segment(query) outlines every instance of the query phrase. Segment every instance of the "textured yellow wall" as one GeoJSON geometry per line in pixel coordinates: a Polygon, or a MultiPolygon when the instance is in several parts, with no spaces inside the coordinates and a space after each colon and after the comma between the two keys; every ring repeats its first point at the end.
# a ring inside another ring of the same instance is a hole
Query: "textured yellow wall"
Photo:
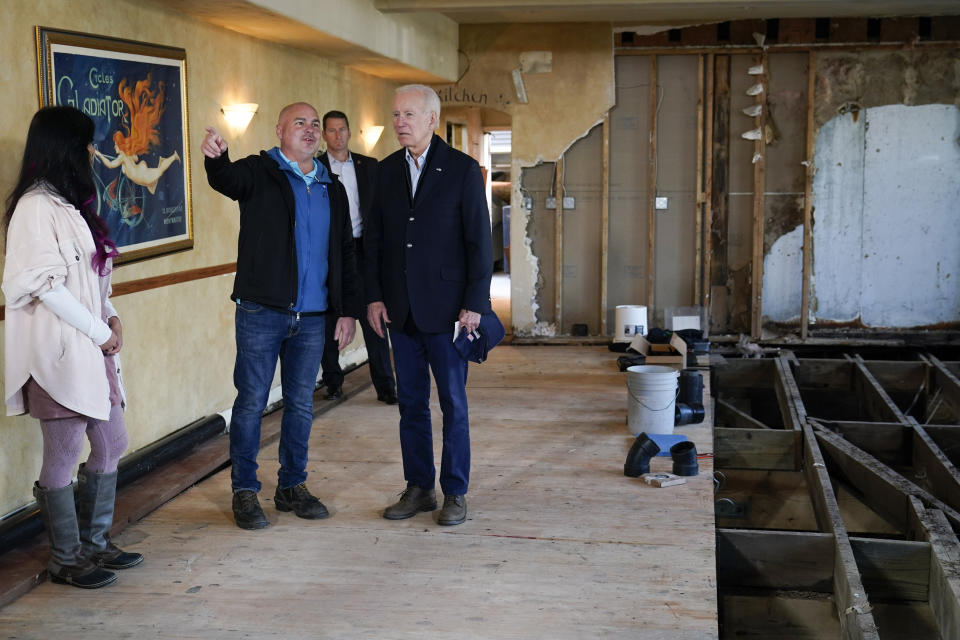
{"type": "Polygon", "coordinates": [[[512,325],[517,334],[531,333],[535,323],[535,289],[539,266],[526,241],[528,212],[521,207],[520,180],[522,167],[534,166],[541,161],[555,161],[571,145],[602,120],[614,103],[613,35],[609,23],[584,24],[524,24],[462,25],[460,31],[461,77],[457,84],[435,86],[445,105],[470,106],[504,111],[512,117],[511,281],[512,325]],[[528,104],[518,103],[511,74],[513,69],[520,67],[520,53],[532,51],[552,52],[552,71],[523,74],[528,104]]]}
{"type": "MultiPolygon", "coordinates": [[[[151,3],[120,0],[6,0],[0,30],[0,83],[4,115],[0,123],[0,192],[5,197],[15,180],[28,124],[38,105],[34,29],[37,25],[178,47],[186,49],[192,186],[195,249],[117,268],[114,283],[233,262],[239,225],[237,204],[212,191],[206,183],[199,146],[206,124],[227,132],[219,105],[234,102],[258,102],[261,108],[244,135],[234,139],[227,135],[232,158],[274,146],[276,115],[283,106],[298,99],[313,103],[321,114],[328,109],[341,109],[350,115],[356,151],[364,152],[358,131],[368,124],[388,124],[394,84],[346,68],[312,54],[256,40],[188,18],[151,3]]],[[[124,323],[125,344],[122,353],[128,397],[127,418],[131,453],[201,417],[231,408],[233,397],[233,306],[229,299],[233,275],[215,277],[118,297],[113,300],[124,323]]],[[[32,501],[31,487],[40,470],[41,446],[38,423],[31,418],[0,418],[0,516],[32,501]]],[[[397,148],[395,139],[386,131],[371,155],[381,157],[397,148]]]]}

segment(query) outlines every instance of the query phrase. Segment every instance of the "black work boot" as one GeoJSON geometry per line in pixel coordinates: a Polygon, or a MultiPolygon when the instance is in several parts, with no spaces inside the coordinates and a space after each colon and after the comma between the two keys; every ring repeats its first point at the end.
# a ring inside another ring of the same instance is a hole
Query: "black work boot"
{"type": "Polygon", "coordinates": [[[437,524],[447,526],[462,524],[466,519],[467,511],[465,496],[461,495],[445,495],[443,506],[438,516],[437,524]]]}
{"type": "Polygon", "coordinates": [[[81,547],[74,501],[73,489],[71,485],[57,489],[43,489],[35,482],[34,492],[49,539],[51,558],[48,564],[48,572],[53,583],[68,584],[81,588],[94,589],[109,585],[118,579],[115,573],[101,568],[84,558],[81,547]]]}
{"type": "Polygon", "coordinates": [[[232,507],[236,523],[239,528],[250,530],[254,530],[266,528],[270,525],[259,503],[256,492],[249,490],[240,490],[233,493],[232,507]]]}
{"type": "Polygon", "coordinates": [[[285,512],[293,511],[297,517],[308,519],[323,519],[329,517],[329,512],[323,503],[309,492],[304,483],[285,489],[277,488],[274,498],[276,508],[280,511],[285,512]]]}
{"type": "Polygon", "coordinates": [[[141,554],[123,551],[109,540],[109,530],[113,522],[116,491],[117,472],[99,474],[88,471],[84,463],[78,473],[78,500],[77,513],[80,538],[84,556],[98,566],[113,570],[126,569],[140,564],[144,559],[141,554]]]}
{"type": "Polygon", "coordinates": [[[410,518],[420,512],[436,510],[437,504],[435,490],[423,488],[415,485],[407,487],[400,495],[399,501],[387,507],[383,513],[383,518],[394,520],[410,518]]]}

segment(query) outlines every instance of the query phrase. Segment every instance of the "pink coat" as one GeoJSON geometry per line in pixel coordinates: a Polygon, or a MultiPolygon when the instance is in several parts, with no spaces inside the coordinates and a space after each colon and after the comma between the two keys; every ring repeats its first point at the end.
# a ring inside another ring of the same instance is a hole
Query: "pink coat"
{"type": "MultiPolygon", "coordinates": [[[[2,289],[6,299],[5,340],[5,398],[8,416],[26,413],[22,387],[31,376],[56,402],[80,414],[100,420],[108,420],[110,411],[109,386],[101,350],[89,337],[63,321],[37,298],[60,283],[92,313],[104,320],[117,314],[109,302],[110,276],[98,276],[90,263],[96,247],[88,227],[78,210],[49,188],[38,187],[26,193],[18,202],[9,226],[2,289]]],[[[119,375],[119,359],[114,357],[117,368],[119,375]]]]}

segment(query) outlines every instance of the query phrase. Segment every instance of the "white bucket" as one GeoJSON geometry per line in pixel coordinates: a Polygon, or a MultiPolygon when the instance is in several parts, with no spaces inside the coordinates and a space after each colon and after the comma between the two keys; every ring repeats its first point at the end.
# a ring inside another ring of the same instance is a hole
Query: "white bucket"
{"type": "Polygon", "coordinates": [[[635,305],[618,305],[615,309],[615,335],[614,342],[631,342],[635,335],[646,335],[647,331],[647,307],[635,305]]]}
{"type": "Polygon", "coordinates": [[[649,434],[673,434],[675,418],[675,401],[677,396],[679,371],[671,367],[654,365],[635,365],[627,368],[628,404],[628,430],[635,436],[642,432],[649,434]]]}

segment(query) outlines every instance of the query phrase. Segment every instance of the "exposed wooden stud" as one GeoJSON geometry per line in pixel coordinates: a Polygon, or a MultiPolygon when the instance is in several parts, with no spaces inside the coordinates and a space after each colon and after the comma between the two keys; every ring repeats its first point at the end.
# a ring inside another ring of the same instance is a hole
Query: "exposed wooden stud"
{"type": "Polygon", "coordinates": [[[698,56],[697,85],[697,125],[695,163],[695,180],[696,186],[695,209],[695,238],[694,293],[693,304],[702,304],[702,291],[704,287],[705,279],[701,267],[702,263],[703,231],[702,205],[703,199],[703,149],[704,127],[704,56],[698,56]]]}
{"type": "Polygon", "coordinates": [[[657,151],[658,89],[658,60],[656,55],[650,57],[648,102],[649,114],[648,181],[648,235],[647,258],[647,292],[646,301],[649,315],[654,313],[655,293],[655,276],[656,212],[655,203],[657,184],[657,151]]]}
{"type": "Polygon", "coordinates": [[[811,277],[812,239],[812,218],[813,214],[812,201],[813,182],[815,170],[813,162],[815,151],[815,102],[814,98],[815,90],[815,76],[816,54],[811,50],[808,55],[807,109],[806,118],[806,141],[804,207],[803,219],[802,266],[802,284],[800,324],[801,340],[806,340],[808,331],[809,315],[809,300],[811,277]]]}
{"type": "Polygon", "coordinates": [[[601,245],[600,268],[600,333],[603,337],[608,335],[608,263],[609,229],[610,187],[610,117],[608,112],[603,119],[602,132],[602,174],[601,197],[601,245]]]}
{"type": "Polygon", "coordinates": [[[756,97],[756,103],[762,107],[760,114],[754,119],[760,134],[754,144],[753,173],[753,231],[751,273],[751,336],[755,339],[760,339],[762,331],[762,290],[764,247],[765,189],[765,172],[767,107],[766,98],[769,87],[767,81],[768,61],[766,53],[762,53],[755,57],[755,63],[762,66],[762,73],[754,77],[756,82],[762,85],[763,89],[756,97]]]}
{"type": "Polygon", "coordinates": [[[705,117],[706,131],[704,135],[704,140],[706,144],[706,151],[703,155],[704,171],[704,182],[703,193],[701,197],[703,209],[703,294],[702,302],[705,321],[703,329],[704,335],[709,335],[711,323],[710,317],[712,280],[711,276],[712,244],[713,142],[714,75],[714,54],[710,52],[707,56],[705,107],[706,112],[705,117]]]}
{"type": "Polygon", "coordinates": [[[564,334],[562,322],[563,276],[563,176],[564,158],[562,154],[556,162],[555,169],[554,194],[556,198],[555,221],[555,310],[554,316],[557,334],[564,334]]]}
{"type": "Polygon", "coordinates": [[[925,509],[918,498],[911,496],[910,505],[913,518],[922,525],[921,535],[931,546],[931,553],[928,603],[938,626],[941,638],[960,638],[960,544],[944,514],[934,509],[925,509]]]}
{"type": "Polygon", "coordinates": [[[711,142],[710,200],[711,222],[708,232],[710,236],[711,270],[709,274],[710,300],[709,317],[715,318],[710,326],[722,331],[727,330],[729,324],[727,302],[729,271],[728,248],[729,187],[730,127],[730,56],[719,55],[714,58],[714,92],[712,104],[713,114],[710,124],[712,129],[711,142]]]}
{"type": "Polygon", "coordinates": [[[955,526],[960,526],[960,513],[942,500],[904,477],[872,456],[847,442],[840,436],[819,426],[814,433],[823,451],[832,461],[839,477],[843,478],[861,493],[865,503],[879,513],[890,517],[905,531],[908,527],[908,496],[916,496],[927,506],[941,510],[955,526]]]}
{"type": "Polygon", "coordinates": [[[853,357],[853,386],[859,398],[864,404],[866,411],[872,419],[883,422],[894,422],[907,423],[906,418],[873,375],[867,368],[862,357],[858,354],[853,357]]]}

